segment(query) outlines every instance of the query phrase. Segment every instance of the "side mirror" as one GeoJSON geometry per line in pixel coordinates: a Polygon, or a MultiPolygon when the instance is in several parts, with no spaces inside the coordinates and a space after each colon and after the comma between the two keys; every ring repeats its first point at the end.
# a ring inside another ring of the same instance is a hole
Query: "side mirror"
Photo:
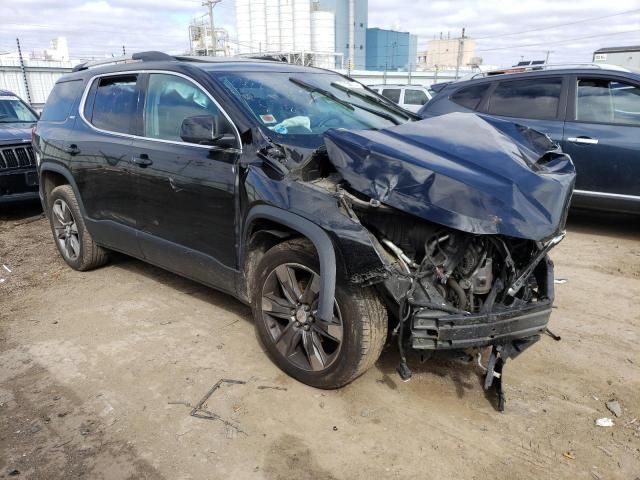
{"type": "Polygon", "coordinates": [[[235,135],[228,133],[217,133],[217,122],[215,117],[207,115],[196,116],[188,117],[183,120],[180,131],[180,138],[187,143],[216,146],[223,148],[230,148],[236,146],[237,141],[235,135]]]}

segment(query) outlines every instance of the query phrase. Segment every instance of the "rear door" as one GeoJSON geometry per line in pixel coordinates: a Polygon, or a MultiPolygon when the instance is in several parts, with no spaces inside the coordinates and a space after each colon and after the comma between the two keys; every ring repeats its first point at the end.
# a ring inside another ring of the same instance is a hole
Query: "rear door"
{"type": "Polygon", "coordinates": [[[233,271],[236,267],[235,200],[237,171],[236,166],[240,143],[235,127],[210,94],[198,84],[187,77],[174,73],[164,72],[145,75],[144,101],[141,105],[143,122],[140,136],[134,140],[130,154],[136,173],[136,195],[139,200],[139,216],[140,242],[145,258],[156,264],[227,291],[233,284],[233,271]],[[215,134],[232,134],[236,137],[233,147],[224,148],[191,143],[182,136],[183,120],[201,116],[215,117],[215,134]]]}
{"type": "Polygon", "coordinates": [[[489,95],[482,103],[479,110],[490,114],[534,129],[550,136],[551,139],[560,144],[563,139],[564,118],[566,109],[568,79],[561,76],[533,76],[528,78],[510,80],[506,79],[497,81],[489,95]]]}
{"type": "Polygon", "coordinates": [[[80,106],[81,121],[77,121],[73,141],[69,146],[73,156],[72,171],[82,198],[92,233],[101,244],[133,255],[141,256],[135,237],[135,230],[137,226],[137,198],[130,160],[130,151],[133,135],[136,131],[139,90],[138,85],[139,73],[102,75],[92,80],[80,106]]]}
{"type": "Polygon", "coordinates": [[[576,194],[581,195],[598,196],[615,198],[619,195],[635,197],[640,202],[640,83],[596,74],[572,77],[569,107],[562,146],[564,151],[570,154],[576,166],[576,194]]]}

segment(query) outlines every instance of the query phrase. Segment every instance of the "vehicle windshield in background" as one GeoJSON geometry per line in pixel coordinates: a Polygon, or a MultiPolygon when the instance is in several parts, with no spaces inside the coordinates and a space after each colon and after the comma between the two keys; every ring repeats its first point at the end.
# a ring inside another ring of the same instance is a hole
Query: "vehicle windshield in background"
{"type": "Polygon", "coordinates": [[[18,98],[11,96],[0,96],[0,123],[33,123],[37,121],[36,117],[30,109],[18,98]]]}
{"type": "Polygon", "coordinates": [[[216,75],[217,80],[255,116],[263,128],[281,135],[319,135],[332,128],[371,129],[381,129],[407,122],[415,118],[367,90],[360,84],[339,75],[328,73],[298,73],[286,72],[274,73],[249,72],[245,73],[227,73],[216,75]]]}

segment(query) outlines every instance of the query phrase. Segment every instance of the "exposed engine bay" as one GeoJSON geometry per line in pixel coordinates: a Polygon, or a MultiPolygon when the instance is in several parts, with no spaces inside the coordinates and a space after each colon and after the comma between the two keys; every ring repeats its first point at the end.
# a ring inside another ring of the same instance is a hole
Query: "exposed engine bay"
{"type": "Polygon", "coordinates": [[[546,253],[563,238],[564,233],[544,242],[493,235],[477,235],[459,231],[421,220],[374,201],[366,201],[338,186],[338,195],[379,242],[381,247],[393,260],[393,274],[383,282],[388,298],[388,306],[396,305],[397,325],[395,330],[402,359],[398,372],[405,381],[412,377],[403,351],[406,344],[417,350],[465,349],[477,356],[483,347],[493,344],[486,384],[489,389],[495,377],[500,409],[505,409],[500,377],[506,359],[514,357],[538,340],[546,328],[553,299],[553,269],[546,253]],[[511,319],[531,310],[525,323],[511,319]]]}

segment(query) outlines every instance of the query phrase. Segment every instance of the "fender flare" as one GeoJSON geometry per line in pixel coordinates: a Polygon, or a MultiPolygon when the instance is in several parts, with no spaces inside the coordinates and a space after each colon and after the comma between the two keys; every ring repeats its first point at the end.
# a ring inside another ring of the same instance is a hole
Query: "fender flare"
{"type": "Polygon", "coordinates": [[[40,183],[40,187],[42,191],[42,201],[45,212],[47,211],[48,207],[46,203],[47,200],[43,190],[44,186],[42,179],[42,174],[48,171],[60,174],[65,178],[73,190],[82,214],[85,219],[86,217],[86,211],[76,183],[71,172],[63,166],[55,163],[47,162],[42,162],[39,171],[40,183]]]}
{"type": "Polygon", "coordinates": [[[336,258],[333,244],[327,233],[317,225],[300,216],[276,207],[265,205],[259,205],[252,208],[246,217],[244,225],[243,236],[246,243],[247,229],[256,219],[263,219],[273,221],[288,227],[304,235],[312,242],[319,255],[321,284],[319,296],[318,316],[321,320],[330,321],[333,317],[336,280],[336,258]]]}

